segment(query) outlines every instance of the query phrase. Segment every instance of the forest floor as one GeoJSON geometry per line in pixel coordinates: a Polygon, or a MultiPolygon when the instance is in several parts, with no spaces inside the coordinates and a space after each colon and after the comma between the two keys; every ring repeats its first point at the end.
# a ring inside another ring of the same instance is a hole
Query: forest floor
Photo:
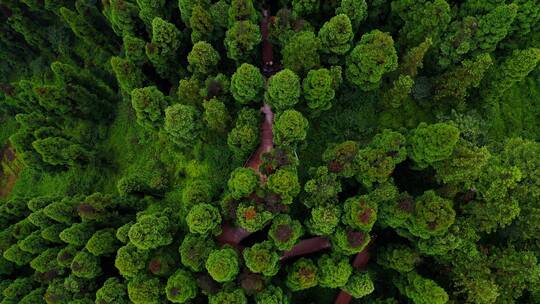
{"type": "Polygon", "coordinates": [[[11,192],[17,180],[19,173],[22,168],[23,167],[17,164],[17,158],[14,150],[10,144],[5,144],[0,151],[0,198],[4,198],[8,196],[11,192]]]}

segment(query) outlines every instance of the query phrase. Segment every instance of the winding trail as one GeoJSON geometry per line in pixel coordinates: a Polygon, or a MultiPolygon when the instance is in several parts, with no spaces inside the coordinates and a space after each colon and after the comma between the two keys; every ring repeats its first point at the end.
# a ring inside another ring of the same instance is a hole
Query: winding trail
{"type": "MultiPolygon", "coordinates": [[[[261,142],[258,148],[249,158],[244,165],[244,167],[253,169],[260,177],[262,183],[266,182],[267,178],[259,169],[263,161],[262,155],[271,151],[274,147],[272,127],[273,127],[274,114],[271,108],[267,103],[263,103],[261,111],[264,115],[264,119],[261,123],[260,128],[260,132],[261,142]]],[[[265,77],[265,86],[271,76],[280,70],[280,66],[273,61],[273,53],[272,46],[269,40],[269,31],[268,27],[272,17],[267,9],[263,9],[263,19],[260,25],[263,41],[262,50],[263,74],[265,77]]],[[[283,253],[279,261],[284,262],[289,259],[321,251],[331,247],[331,243],[329,239],[325,237],[314,237],[302,240],[290,250],[283,253]]],[[[216,238],[219,243],[231,245],[241,252],[244,246],[239,245],[241,241],[248,237],[251,233],[240,227],[234,227],[227,224],[222,225],[222,233],[216,238]]],[[[365,249],[356,255],[351,265],[357,270],[361,271],[365,270],[370,259],[369,248],[369,244],[365,249]]],[[[353,297],[342,289],[337,296],[334,304],[349,304],[353,297]]]]}
{"type": "MultiPolygon", "coordinates": [[[[261,111],[264,115],[264,119],[261,123],[260,128],[260,135],[261,141],[259,146],[255,152],[251,154],[248,160],[245,162],[244,167],[253,169],[260,177],[261,183],[265,183],[268,177],[259,170],[263,160],[262,155],[271,151],[274,147],[272,127],[273,127],[274,114],[271,108],[267,103],[263,103],[261,111]]],[[[267,84],[268,78],[278,71],[274,65],[273,58],[273,53],[272,46],[269,40],[269,33],[268,26],[271,18],[268,10],[264,8],[263,13],[264,17],[260,25],[263,39],[262,52],[262,64],[263,74],[265,78],[265,88],[267,84]]],[[[222,227],[222,233],[216,237],[217,241],[221,244],[229,244],[240,250],[241,250],[240,242],[244,239],[248,237],[251,233],[240,227],[235,227],[225,224],[222,227]]],[[[260,198],[254,197],[255,201],[260,198]]]]}

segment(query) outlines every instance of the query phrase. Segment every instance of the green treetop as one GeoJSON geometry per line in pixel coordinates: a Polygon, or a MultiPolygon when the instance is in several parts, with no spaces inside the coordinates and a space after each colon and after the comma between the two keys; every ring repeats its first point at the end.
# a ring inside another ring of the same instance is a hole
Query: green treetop
{"type": "Polygon", "coordinates": [[[406,101],[413,88],[414,84],[414,80],[410,76],[406,75],[401,75],[394,81],[391,89],[384,93],[382,103],[385,107],[389,107],[398,108],[406,101]]]}
{"type": "Polygon", "coordinates": [[[512,247],[495,247],[493,252],[489,258],[490,266],[495,272],[503,275],[493,278],[499,287],[499,296],[496,301],[510,303],[515,301],[519,302],[522,297],[527,290],[536,283],[539,277],[538,272],[540,269],[540,265],[535,251],[527,250],[517,250],[512,247]]]}
{"type": "Polygon", "coordinates": [[[135,89],[131,92],[131,102],[136,114],[138,123],[145,128],[157,130],[163,125],[164,117],[164,111],[167,104],[165,97],[161,91],[154,86],[135,89]]]}
{"type": "Polygon", "coordinates": [[[266,287],[263,291],[260,292],[255,295],[255,303],[258,304],[289,304],[289,300],[286,294],[281,288],[276,286],[271,285],[266,287]]]}
{"type": "Polygon", "coordinates": [[[165,109],[165,123],[164,128],[171,138],[172,141],[181,147],[189,147],[194,145],[202,128],[202,124],[199,118],[200,114],[196,108],[190,105],[176,104],[165,109]]]}
{"type": "Polygon", "coordinates": [[[174,303],[185,303],[193,299],[197,296],[198,290],[196,282],[191,273],[187,271],[182,269],[178,269],[173,275],[168,278],[167,283],[165,289],[166,295],[168,300],[174,303]]]}
{"type": "Polygon", "coordinates": [[[230,192],[233,198],[239,199],[248,195],[255,191],[255,190],[259,184],[259,177],[253,169],[249,168],[244,168],[240,167],[235,169],[232,173],[227,184],[230,192]]]}
{"type": "Polygon", "coordinates": [[[300,79],[294,72],[288,69],[284,69],[274,75],[269,79],[267,93],[266,91],[265,99],[269,102],[272,107],[278,111],[281,111],[292,107],[298,103],[301,94],[300,79]]]}
{"type": "Polygon", "coordinates": [[[77,209],[79,216],[83,221],[102,223],[109,221],[117,216],[116,208],[123,207],[122,199],[117,198],[107,194],[103,194],[99,192],[96,192],[86,197],[83,201],[78,204],[77,209]]]}
{"type": "Polygon", "coordinates": [[[291,291],[298,291],[306,289],[317,286],[319,278],[318,277],[318,271],[317,267],[313,261],[309,259],[305,258],[300,258],[289,267],[287,276],[286,285],[291,291]]]}
{"type": "Polygon", "coordinates": [[[388,180],[397,165],[405,160],[407,155],[406,140],[404,136],[400,133],[388,130],[384,130],[383,132],[376,135],[368,147],[359,150],[356,156],[355,161],[357,172],[356,176],[357,180],[363,183],[367,187],[371,188],[374,183],[383,183],[388,180]]]}
{"type": "Polygon", "coordinates": [[[368,14],[368,6],[365,0],[341,0],[340,6],[335,10],[336,15],[343,14],[347,15],[352,25],[352,29],[356,32],[361,23],[365,20],[368,14]]]}
{"type": "Polygon", "coordinates": [[[392,12],[397,14],[405,23],[400,32],[400,38],[408,47],[420,44],[426,37],[431,37],[434,41],[438,41],[439,37],[443,34],[451,20],[451,9],[449,4],[444,0],[423,0],[419,1],[405,0],[398,0],[391,3],[392,12]]]}
{"type": "Polygon", "coordinates": [[[56,258],[60,250],[57,248],[47,248],[49,249],[42,250],[37,257],[34,258],[30,263],[30,267],[38,272],[42,273],[58,271],[60,265],[58,263],[56,258]]]}
{"type": "Polygon", "coordinates": [[[302,83],[303,87],[304,96],[307,101],[308,107],[313,110],[327,110],[331,108],[333,100],[335,96],[334,84],[334,80],[329,70],[324,68],[316,70],[310,70],[302,83]]]}
{"type": "Polygon", "coordinates": [[[216,67],[220,59],[220,55],[213,47],[210,43],[203,41],[199,41],[193,45],[191,52],[188,54],[187,58],[189,65],[188,70],[198,75],[207,75],[211,73],[216,67]]]}
{"type": "Polygon", "coordinates": [[[452,206],[452,202],[444,198],[440,197],[433,191],[429,190],[415,200],[414,211],[407,226],[409,230],[413,235],[426,239],[431,237],[431,236],[444,234],[454,222],[456,214],[452,206]]]}
{"type": "Polygon", "coordinates": [[[18,303],[17,299],[20,299],[27,294],[33,290],[35,283],[31,277],[27,277],[21,276],[10,282],[9,283],[2,292],[3,300],[8,303],[18,303]]]}
{"type": "Polygon", "coordinates": [[[232,0],[230,6],[228,10],[228,15],[229,25],[231,25],[237,21],[248,20],[254,23],[257,23],[258,16],[254,6],[252,0],[232,0]]]}
{"type": "Polygon", "coordinates": [[[171,231],[171,226],[170,219],[167,215],[151,214],[146,214],[138,217],[137,221],[130,229],[128,234],[131,242],[138,248],[144,250],[152,249],[172,243],[173,239],[171,231]]]}
{"type": "Polygon", "coordinates": [[[71,10],[66,7],[61,7],[58,11],[60,16],[65,22],[76,36],[87,43],[91,46],[95,48],[102,48],[109,51],[112,51],[111,45],[109,45],[107,39],[101,35],[98,31],[87,19],[80,15],[76,12],[71,10]]]}
{"type": "Polygon", "coordinates": [[[418,75],[419,69],[423,68],[423,64],[424,58],[426,54],[433,44],[432,38],[427,38],[417,46],[412,48],[406,52],[402,59],[400,63],[400,69],[401,73],[405,74],[413,78],[418,75]]]}
{"type": "Polygon", "coordinates": [[[316,206],[311,209],[310,217],[307,219],[306,226],[312,234],[325,236],[333,233],[340,222],[341,214],[341,208],[336,205],[329,204],[327,205],[316,206]]]}
{"type": "Polygon", "coordinates": [[[279,195],[281,199],[283,204],[292,204],[293,198],[297,196],[301,190],[300,185],[298,180],[298,176],[295,170],[287,169],[278,169],[277,171],[268,177],[267,187],[271,191],[279,195]]]}
{"type": "Polygon", "coordinates": [[[216,98],[212,98],[203,102],[204,113],[203,114],[203,119],[210,130],[217,132],[224,133],[228,131],[231,117],[224,103],[216,98]]]}
{"type": "Polygon", "coordinates": [[[420,123],[417,128],[413,130],[408,142],[410,143],[410,156],[420,168],[424,168],[435,162],[444,160],[451,156],[459,138],[460,131],[454,126],[447,123],[438,123],[429,125],[425,123],[420,123]]]}
{"type": "Polygon", "coordinates": [[[61,137],[53,136],[42,139],[39,139],[32,142],[32,146],[39,154],[44,162],[52,165],[61,166],[73,166],[77,164],[84,164],[89,162],[92,158],[92,152],[85,147],[70,140],[61,137]]]}
{"type": "Polygon", "coordinates": [[[263,99],[264,84],[264,80],[263,76],[258,68],[248,63],[244,63],[239,66],[234,74],[233,74],[231,79],[230,90],[235,100],[241,104],[256,103],[263,99]]]}
{"type": "Polygon", "coordinates": [[[266,225],[273,217],[272,213],[264,209],[264,205],[256,203],[243,202],[238,205],[236,212],[236,218],[239,226],[245,229],[250,232],[254,232],[263,229],[266,225]]]}
{"type": "Polygon", "coordinates": [[[479,195],[479,199],[469,203],[463,207],[465,213],[469,215],[476,224],[474,228],[481,232],[485,232],[489,233],[494,231],[498,228],[508,226],[520,213],[520,209],[518,197],[511,194],[523,177],[522,172],[515,166],[511,166],[503,164],[496,158],[492,157],[486,166],[484,166],[476,184],[479,195]]]}
{"type": "Polygon", "coordinates": [[[116,237],[121,243],[126,244],[129,242],[129,235],[128,237],[129,230],[134,223],[135,222],[131,221],[121,226],[116,230],[116,234],[115,235],[116,237]]]}
{"type": "Polygon", "coordinates": [[[347,58],[346,69],[346,77],[350,82],[362,90],[367,91],[373,90],[379,87],[383,75],[397,69],[397,55],[392,37],[388,34],[378,30],[374,30],[363,35],[359,43],[349,54],[347,58]]]}
{"type": "Polygon", "coordinates": [[[210,41],[215,40],[217,34],[215,31],[215,26],[210,12],[207,7],[199,4],[193,6],[191,13],[191,16],[189,20],[189,24],[192,30],[191,33],[191,40],[194,44],[200,41],[210,41]]]}
{"type": "Polygon", "coordinates": [[[228,248],[222,249],[217,249],[211,252],[205,264],[207,270],[211,277],[218,282],[226,282],[231,281],[235,279],[239,272],[239,264],[238,255],[234,249],[228,248]]]}
{"type": "Polygon", "coordinates": [[[479,50],[483,52],[493,52],[496,48],[498,42],[505,38],[510,31],[518,10],[518,5],[514,3],[511,4],[498,6],[486,15],[479,18],[478,24],[478,28],[475,33],[475,41],[479,50]]]}
{"type": "Polygon", "coordinates": [[[213,194],[212,187],[209,180],[200,178],[194,178],[187,180],[186,184],[182,190],[182,203],[184,208],[189,209],[194,205],[201,203],[211,203],[213,194]]]}
{"type": "Polygon", "coordinates": [[[188,28],[191,27],[190,23],[190,19],[192,14],[193,8],[198,5],[202,6],[204,7],[208,5],[210,1],[206,0],[178,0],[178,7],[180,11],[180,16],[183,22],[188,28]]]}
{"type": "Polygon", "coordinates": [[[378,200],[379,210],[378,215],[379,223],[383,226],[389,226],[393,228],[403,227],[406,221],[411,217],[414,210],[414,200],[412,196],[405,192],[398,194],[397,190],[394,185],[395,190],[386,200],[378,200]]]}
{"type": "Polygon", "coordinates": [[[464,189],[471,189],[480,175],[490,156],[489,150],[485,147],[479,148],[464,140],[460,140],[456,146],[453,153],[448,159],[434,163],[433,166],[436,171],[437,178],[447,184],[451,184],[460,186],[464,189]]]}
{"type": "Polygon", "coordinates": [[[71,265],[71,269],[73,274],[78,277],[89,279],[96,278],[101,274],[102,270],[100,266],[100,259],[97,257],[86,251],[80,251],[73,259],[71,265]]]}
{"type": "Polygon", "coordinates": [[[84,222],[82,223],[76,223],[62,231],[59,236],[62,241],[69,244],[81,247],[85,245],[87,241],[91,238],[95,230],[94,225],[84,222]]]}
{"type": "Polygon", "coordinates": [[[41,237],[41,233],[38,229],[29,235],[25,238],[19,241],[18,244],[21,249],[27,252],[34,254],[38,254],[42,251],[46,249],[48,246],[48,242],[44,239],[41,237]]]}
{"type": "Polygon", "coordinates": [[[327,162],[328,169],[330,172],[338,174],[338,176],[347,177],[351,177],[355,175],[356,171],[356,165],[354,161],[357,154],[359,150],[358,143],[351,141],[345,141],[345,142],[329,147],[323,154],[323,161],[327,162]]]}
{"type": "Polygon", "coordinates": [[[482,91],[483,95],[490,99],[496,99],[503,95],[503,93],[512,87],[516,83],[523,80],[537,65],[540,61],[540,48],[531,48],[523,50],[514,50],[510,56],[505,59],[489,77],[488,84],[482,91]]]}
{"type": "Polygon", "coordinates": [[[338,227],[336,231],[331,237],[332,244],[335,251],[341,254],[352,255],[361,252],[369,243],[371,239],[368,233],[338,227]]]}
{"type": "Polygon", "coordinates": [[[344,204],[343,209],[342,221],[353,228],[368,232],[373,226],[377,218],[377,203],[372,200],[366,195],[363,195],[358,197],[352,197],[347,199],[344,204]]]}
{"type": "Polygon", "coordinates": [[[62,224],[53,224],[41,230],[41,237],[46,240],[52,242],[57,243],[61,243],[62,241],[60,237],[61,231],[65,230],[66,226],[62,224]]]}
{"type": "Polygon", "coordinates": [[[415,269],[415,264],[419,262],[420,258],[418,253],[414,250],[404,245],[391,245],[381,248],[377,253],[377,263],[382,266],[388,268],[395,270],[401,273],[406,273],[411,271],[415,269]]]}
{"type": "Polygon", "coordinates": [[[343,290],[350,294],[353,298],[358,299],[370,294],[375,290],[374,285],[369,273],[365,272],[357,272],[350,277],[347,283],[344,287],[343,290]]]}
{"type": "Polygon", "coordinates": [[[19,304],[27,304],[42,303],[46,303],[44,299],[45,288],[38,288],[33,290],[20,299],[19,304]]]}
{"type": "Polygon", "coordinates": [[[227,140],[228,145],[235,155],[237,159],[241,159],[243,161],[255,150],[259,143],[259,124],[260,114],[255,109],[243,108],[237,114],[236,124],[229,134],[227,140]]]}
{"type": "Polygon", "coordinates": [[[145,250],[142,250],[136,247],[132,243],[128,243],[128,244],[118,249],[115,260],[115,266],[119,271],[121,275],[127,278],[131,278],[141,273],[143,273],[146,267],[147,260],[149,259],[149,252],[145,250]]]}
{"type": "Polygon", "coordinates": [[[478,87],[484,76],[491,67],[493,62],[489,54],[486,53],[479,55],[472,60],[464,60],[461,66],[454,68],[439,76],[434,85],[435,94],[434,99],[438,101],[448,98],[453,98],[460,102],[465,100],[468,97],[470,89],[478,87]]]}
{"type": "Polygon", "coordinates": [[[115,33],[119,36],[124,36],[130,34],[134,34],[138,30],[140,30],[142,23],[138,15],[139,8],[138,8],[137,4],[130,2],[126,2],[122,0],[109,0],[104,7],[104,13],[108,18],[110,22],[115,33]],[[108,15],[106,10],[106,9],[108,9],[108,15]]]}
{"type": "Polygon", "coordinates": [[[204,97],[201,95],[202,83],[198,78],[194,76],[190,78],[181,79],[178,84],[178,88],[177,93],[178,99],[181,103],[196,106],[200,105],[204,97]]]}
{"type": "Polygon", "coordinates": [[[145,80],[145,77],[140,68],[131,62],[123,58],[119,57],[111,57],[110,64],[111,62],[112,69],[115,75],[121,89],[128,94],[132,92],[136,88],[142,87],[145,80]]]}
{"type": "Polygon", "coordinates": [[[420,304],[444,304],[448,302],[449,298],[445,290],[439,286],[432,280],[424,278],[415,272],[410,272],[393,281],[398,288],[401,293],[410,299],[415,303],[420,304]]]}
{"type": "Polygon", "coordinates": [[[146,25],[151,25],[152,20],[156,17],[162,17],[166,14],[165,8],[165,4],[166,0],[136,0],[137,4],[139,7],[139,16],[143,21],[146,25]]]}
{"type": "Polygon", "coordinates": [[[154,66],[161,77],[171,79],[177,79],[178,71],[173,68],[176,64],[181,41],[181,34],[174,24],[168,22],[159,17],[157,17],[152,20],[152,37],[151,42],[146,45],[146,52],[147,56],[154,66]]]}
{"type": "Polygon", "coordinates": [[[258,243],[249,248],[244,249],[243,254],[244,259],[245,263],[249,270],[255,273],[260,273],[266,276],[273,276],[278,273],[279,267],[279,257],[278,253],[274,249],[271,241],[263,241],[265,242],[258,243]]]}
{"type": "Polygon", "coordinates": [[[209,304],[220,304],[224,303],[237,304],[247,304],[248,302],[247,298],[243,289],[235,289],[233,290],[222,290],[220,291],[215,294],[209,296],[209,304]]]}
{"type": "Polygon", "coordinates": [[[77,247],[73,245],[68,245],[63,248],[59,250],[57,255],[56,257],[56,261],[58,265],[65,268],[69,268],[74,257],[79,251],[77,247]]]}
{"type": "Polygon", "coordinates": [[[301,223],[297,220],[293,220],[289,215],[283,214],[279,214],[272,220],[272,224],[268,232],[268,237],[272,240],[275,247],[280,250],[288,250],[292,249],[302,235],[303,231],[301,223]]]}
{"type": "Polygon", "coordinates": [[[273,126],[273,130],[274,140],[277,145],[291,145],[294,143],[305,140],[307,133],[307,129],[309,124],[307,119],[302,115],[302,113],[295,110],[289,109],[291,110],[286,110],[280,114],[278,116],[273,126]]]}
{"type": "Polygon", "coordinates": [[[324,254],[317,260],[318,270],[319,283],[321,287],[333,288],[337,288],[342,287],[347,283],[352,273],[353,269],[349,261],[348,257],[336,254],[324,254]]]}
{"type": "Polygon", "coordinates": [[[215,232],[217,228],[219,230],[218,226],[221,222],[221,216],[217,208],[209,204],[202,203],[196,205],[192,207],[187,216],[186,219],[187,224],[191,233],[206,234],[215,232]]]}
{"type": "Polygon", "coordinates": [[[96,256],[108,256],[116,252],[118,248],[119,243],[115,236],[115,228],[105,228],[94,233],[87,243],[85,247],[90,253],[96,256]]]}
{"type": "Polygon", "coordinates": [[[106,280],[101,288],[96,291],[96,303],[111,304],[115,303],[122,304],[127,304],[129,303],[127,295],[127,289],[126,285],[122,283],[120,279],[115,277],[111,277],[106,280]]]}
{"type": "Polygon", "coordinates": [[[305,195],[302,200],[303,204],[309,207],[323,205],[328,203],[331,204],[337,202],[338,194],[342,191],[341,184],[335,173],[330,173],[328,168],[325,165],[320,167],[311,169],[309,174],[313,177],[305,183],[304,187],[305,195]]]}
{"type": "Polygon", "coordinates": [[[161,283],[158,278],[154,278],[143,275],[139,275],[128,282],[128,287],[127,287],[129,299],[136,304],[159,303],[163,301],[164,296],[163,287],[161,283]]]}
{"type": "Polygon", "coordinates": [[[321,47],[324,52],[339,55],[344,55],[350,50],[352,41],[354,34],[352,30],[352,26],[351,21],[346,14],[339,14],[339,15],[332,17],[329,21],[325,22],[319,31],[318,36],[321,42],[321,47]]]}
{"type": "Polygon", "coordinates": [[[288,41],[285,45],[282,50],[283,64],[285,68],[293,71],[298,74],[303,75],[308,71],[320,65],[320,57],[318,52],[321,47],[321,43],[313,31],[300,31],[302,32],[295,33],[288,41]]]}
{"type": "Polygon", "coordinates": [[[308,16],[314,14],[319,10],[320,4],[320,0],[292,0],[292,11],[294,16],[308,16]]]}
{"type": "Polygon", "coordinates": [[[239,61],[244,60],[248,60],[262,39],[259,27],[255,24],[249,21],[236,21],[229,29],[226,33],[224,43],[227,50],[227,57],[233,60],[239,61]]]}
{"type": "Polygon", "coordinates": [[[179,250],[182,264],[190,269],[195,272],[199,272],[204,269],[205,262],[212,251],[216,247],[212,239],[206,236],[202,236],[193,234],[187,234],[182,241],[179,250]]]}

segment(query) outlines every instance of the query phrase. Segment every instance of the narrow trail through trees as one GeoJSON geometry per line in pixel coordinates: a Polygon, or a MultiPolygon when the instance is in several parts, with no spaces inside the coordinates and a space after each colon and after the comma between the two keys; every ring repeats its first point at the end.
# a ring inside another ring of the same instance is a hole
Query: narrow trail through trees
{"type": "MultiPolygon", "coordinates": [[[[261,176],[261,181],[266,182],[266,176],[258,170],[263,161],[262,159],[262,155],[271,151],[274,147],[272,130],[273,124],[274,114],[270,106],[263,101],[263,105],[261,111],[264,115],[264,119],[261,125],[260,134],[261,142],[258,148],[250,157],[246,163],[245,166],[253,169],[261,176]]],[[[263,19],[260,25],[263,40],[262,51],[262,64],[263,74],[265,77],[266,84],[268,79],[280,69],[274,63],[272,46],[269,40],[269,30],[268,28],[270,20],[270,14],[268,10],[264,8],[263,13],[263,19]]]]}
{"type": "MultiPolygon", "coordinates": [[[[263,101],[263,105],[260,110],[264,115],[264,119],[261,124],[260,131],[261,141],[259,146],[255,152],[249,157],[244,166],[253,169],[260,177],[262,183],[266,182],[267,176],[259,170],[263,161],[262,155],[269,152],[274,148],[273,135],[272,129],[273,127],[274,114],[269,104],[263,101]]],[[[262,69],[266,85],[270,77],[281,69],[279,64],[274,62],[272,46],[269,40],[269,25],[271,21],[270,13],[267,9],[263,9],[263,19],[260,25],[262,36],[262,69]]],[[[284,262],[295,257],[303,256],[321,251],[331,247],[331,243],[328,237],[314,237],[302,240],[291,249],[282,254],[279,261],[284,262]]],[[[223,225],[221,234],[217,237],[217,241],[222,244],[229,244],[242,252],[243,246],[239,244],[252,233],[240,227],[233,227],[229,225],[223,225]]],[[[359,271],[365,270],[370,258],[369,249],[369,244],[366,248],[357,254],[352,262],[353,268],[359,271]]],[[[349,304],[353,297],[345,291],[341,290],[336,297],[335,304],[349,304]]]]}

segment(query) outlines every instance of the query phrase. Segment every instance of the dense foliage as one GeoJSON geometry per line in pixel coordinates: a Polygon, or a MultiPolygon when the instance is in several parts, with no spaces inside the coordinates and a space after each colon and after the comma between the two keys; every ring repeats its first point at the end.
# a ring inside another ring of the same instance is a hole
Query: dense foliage
{"type": "Polygon", "coordinates": [[[536,0],[109,0],[1,0],[0,13],[0,303],[47,304],[201,303],[220,304],[354,303],[481,304],[540,303],[540,3],[536,0]]]}

